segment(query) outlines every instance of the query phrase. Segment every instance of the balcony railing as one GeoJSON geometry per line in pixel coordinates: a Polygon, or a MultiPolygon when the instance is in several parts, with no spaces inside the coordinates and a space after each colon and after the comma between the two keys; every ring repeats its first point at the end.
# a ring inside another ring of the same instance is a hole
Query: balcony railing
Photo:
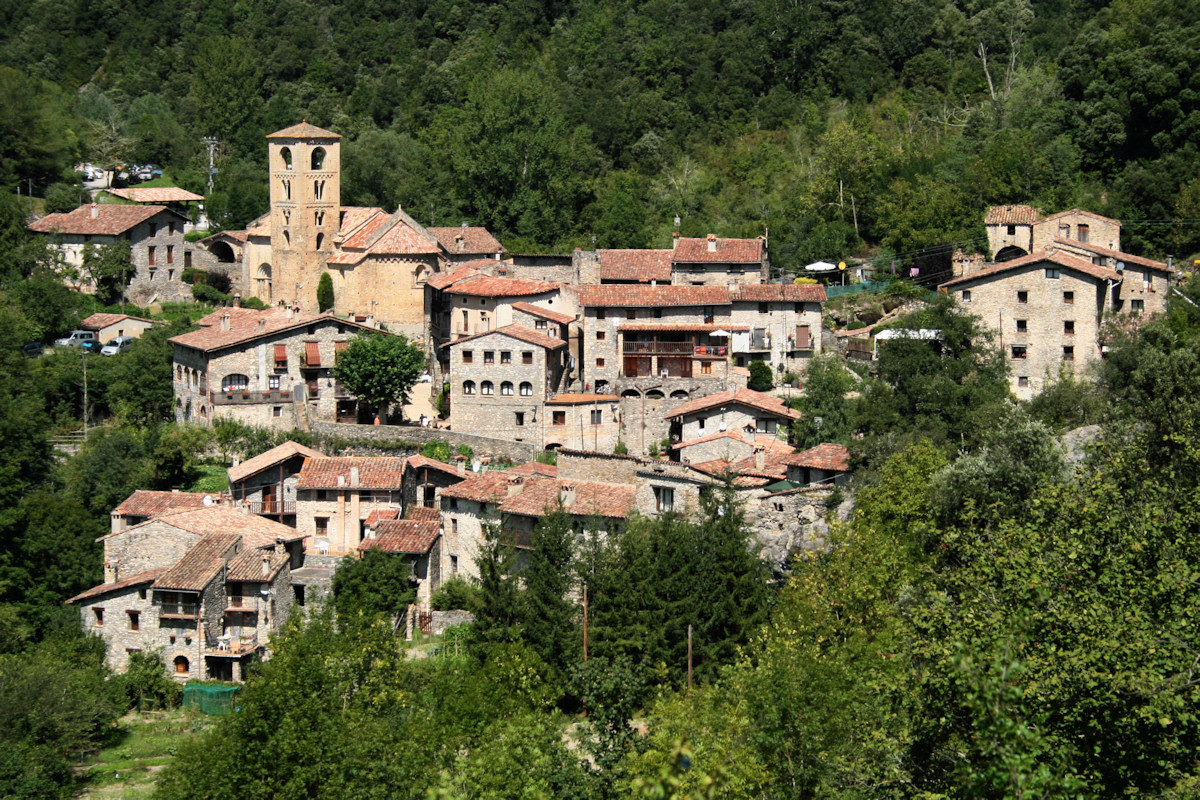
{"type": "Polygon", "coordinates": [[[237,389],[231,392],[223,392],[214,394],[212,401],[214,405],[270,403],[290,402],[292,395],[291,390],[253,391],[237,389]]]}
{"type": "Polygon", "coordinates": [[[190,603],[164,603],[160,606],[159,617],[176,618],[195,618],[198,614],[198,604],[190,603]]]}
{"type": "Polygon", "coordinates": [[[258,644],[258,637],[255,633],[247,636],[236,637],[229,635],[218,636],[207,644],[206,654],[212,656],[239,656],[256,651],[258,644]]]}
{"type": "Polygon", "coordinates": [[[247,510],[252,514],[269,516],[295,514],[296,512],[296,502],[291,500],[275,500],[273,501],[244,501],[247,510]]]}
{"type": "Polygon", "coordinates": [[[692,354],[695,346],[690,342],[631,341],[625,340],[623,352],[627,355],[687,355],[692,354]]]}

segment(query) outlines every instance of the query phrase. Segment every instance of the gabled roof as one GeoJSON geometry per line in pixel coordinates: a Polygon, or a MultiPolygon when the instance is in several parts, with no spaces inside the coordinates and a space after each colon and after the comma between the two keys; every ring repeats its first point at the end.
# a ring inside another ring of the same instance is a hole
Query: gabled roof
{"type": "Polygon", "coordinates": [[[1121,275],[1110,269],[1093,264],[1089,261],[1055,250],[1038,251],[1026,256],[992,265],[979,271],[953,279],[942,284],[942,288],[988,278],[1023,269],[1040,263],[1047,262],[1085,274],[1098,280],[1121,280],[1121,275]]]}
{"type": "Polygon", "coordinates": [[[1058,237],[1053,240],[1058,244],[1091,252],[1121,261],[1141,265],[1159,271],[1170,273],[1175,272],[1174,268],[1163,262],[1110,249],[1086,242],[1058,237]]]}
{"type": "Polygon", "coordinates": [[[538,280],[509,278],[478,274],[456,282],[445,290],[449,293],[483,297],[515,297],[536,295],[559,291],[560,285],[538,280]]]}
{"type": "Polygon", "coordinates": [[[289,319],[286,309],[276,308],[260,311],[242,308],[222,308],[215,311],[198,321],[201,329],[170,338],[170,342],[206,352],[216,351],[290,330],[302,328],[314,324],[337,324],[380,335],[392,335],[353,321],[339,318],[330,313],[319,315],[293,313],[289,319]],[[221,316],[229,314],[229,330],[221,330],[221,316]]]}
{"type": "Polygon", "coordinates": [[[324,456],[318,451],[300,444],[293,441],[287,441],[237,465],[228,469],[227,474],[231,484],[242,480],[297,456],[319,458],[324,456]]]}
{"type": "Polygon", "coordinates": [[[596,251],[600,259],[600,281],[636,281],[644,284],[653,281],[670,283],[672,273],[671,267],[673,251],[668,249],[603,249],[596,251]]]}
{"type": "Polygon", "coordinates": [[[273,546],[277,539],[296,541],[305,538],[296,529],[257,515],[244,513],[225,506],[215,506],[164,512],[151,519],[120,531],[102,536],[98,541],[118,537],[133,531],[164,524],[201,537],[237,532],[249,547],[273,546]]]}
{"type": "MultiPolygon", "coordinates": [[[[683,450],[695,446],[727,438],[748,446],[753,446],[753,437],[746,435],[743,431],[736,429],[729,429],[724,431],[719,431],[689,440],[676,443],[671,446],[671,450],[683,450]]],[[[705,462],[692,465],[703,470],[705,465],[712,462],[705,462]]]]}
{"type": "Polygon", "coordinates": [[[36,232],[82,235],[119,235],[160,214],[165,213],[184,219],[180,214],[160,205],[86,204],[70,212],[50,214],[30,224],[29,229],[36,232]]]}
{"type": "Polygon", "coordinates": [[[985,225],[1031,225],[1038,221],[1040,214],[1040,209],[1025,205],[1004,205],[990,207],[985,216],[985,225]]]}
{"type": "Polygon", "coordinates": [[[576,317],[572,315],[549,310],[527,302],[519,302],[512,305],[514,309],[561,324],[568,324],[574,321],[576,317]]]}
{"type": "Polygon", "coordinates": [[[225,578],[225,582],[259,582],[271,580],[281,568],[288,563],[289,557],[286,552],[278,553],[272,549],[254,548],[245,548],[228,562],[225,578]],[[263,564],[264,560],[267,566],[264,574],[263,564]]]}
{"type": "Polygon", "coordinates": [[[624,518],[633,512],[635,505],[635,487],[631,485],[561,480],[555,477],[515,468],[503,471],[492,471],[469,478],[461,483],[443,490],[443,496],[485,503],[497,503],[500,513],[541,516],[557,507],[561,496],[566,511],[577,516],[598,516],[610,518],[624,518]],[[509,495],[509,480],[520,480],[520,490],[515,494],[509,495]],[[573,490],[574,500],[567,503],[573,490]]]}
{"type": "Polygon", "coordinates": [[[674,263],[761,263],[764,257],[764,240],[760,237],[749,239],[723,239],[710,235],[706,238],[681,238],[676,241],[673,256],[674,263]]]}
{"type": "Polygon", "coordinates": [[[588,285],[580,287],[579,298],[580,305],[586,307],[651,307],[729,305],[731,301],[729,289],[724,286],[691,286],[677,285],[655,286],[627,285],[588,285]]]}
{"type": "Polygon", "coordinates": [[[104,190],[110,195],[136,203],[146,203],[157,204],[177,202],[185,202],[204,201],[204,196],[187,191],[177,187],[152,187],[136,188],[108,189],[104,190]]]}
{"type": "Polygon", "coordinates": [[[153,584],[155,589],[175,590],[196,592],[203,591],[220,572],[241,541],[238,533],[214,533],[205,536],[189,548],[182,558],[164,572],[153,584]]]}
{"type": "Polygon", "coordinates": [[[796,419],[800,416],[798,411],[790,408],[779,398],[745,388],[740,388],[693,399],[682,404],[665,415],[666,420],[726,405],[739,404],[786,419],[796,419]]]}
{"type": "Polygon", "coordinates": [[[187,509],[204,508],[204,499],[212,495],[200,492],[158,491],[152,490],[135,490],[132,494],[114,508],[111,513],[117,516],[157,517],[164,514],[187,509]]]}
{"type": "Polygon", "coordinates": [[[407,458],[407,464],[410,469],[435,469],[461,478],[456,466],[420,455],[414,455],[407,458]]]}
{"type": "Polygon", "coordinates": [[[457,282],[474,276],[480,274],[480,270],[470,265],[476,262],[468,262],[451,270],[444,272],[440,272],[432,276],[426,281],[426,285],[436,289],[443,290],[457,282]]]}
{"type": "Polygon", "coordinates": [[[437,508],[421,506],[411,506],[408,510],[405,518],[413,520],[431,520],[440,521],[440,512],[437,508]]]}
{"type": "Polygon", "coordinates": [[[364,527],[375,527],[381,522],[389,520],[395,520],[399,518],[400,508],[376,508],[371,511],[363,522],[364,527]]]}
{"type": "Polygon", "coordinates": [[[430,520],[402,519],[381,521],[374,527],[375,535],[362,541],[358,548],[363,551],[376,549],[388,552],[423,555],[429,552],[440,534],[440,520],[430,520]]]}
{"type": "Polygon", "coordinates": [[[462,344],[498,334],[512,337],[536,346],[552,350],[566,346],[566,342],[521,325],[513,324],[492,331],[488,331],[459,339],[448,344],[451,348],[462,344]]]}
{"type": "Polygon", "coordinates": [[[69,605],[77,602],[135,586],[151,583],[155,580],[164,572],[166,568],[157,568],[124,578],[114,582],[104,583],[87,590],[65,601],[69,605]]]}
{"type": "Polygon", "coordinates": [[[429,232],[434,235],[445,250],[452,254],[487,254],[506,253],[507,251],[499,241],[484,227],[429,227],[429,232]]]}
{"type": "Polygon", "coordinates": [[[827,302],[826,288],[820,284],[741,284],[731,288],[731,299],[736,302],[827,302]]]}
{"type": "Polygon", "coordinates": [[[400,489],[406,460],[402,457],[310,457],[305,460],[297,481],[297,489],[400,489]],[[351,482],[352,469],[358,472],[358,482],[351,482]]]}
{"type": "Polygon", "coordinates": [[[128,319],[153,325],[162,325],[164,323],[123,314],[103,313],[93,313],[80,322],[80,327],[86,329],[101,329],[128,319]]]}
{"type": "Polygon", "coordinates": [[[344,233],[336,254],[328,260],[332,264],[357,264],[370,255],[428,255],[441,253],[442,248],[436,238],[402,209],[398,209],[393,214],[385,216],[381,213],[368,215],[356,228],[349,229],[343,219],[343,230],[349,230],[348,234],[344,233]]]}
{"type": "Polygon", "coordinates": [[[303,122],[275,132],[267,135],[265,138],[269,139],[278,138],[324,138],[341,139],[341,135],[318,127],[303,121],[303,122]]]}
{"type": "Polygon", "coordinates": [[[834,443],[823,443],[814,447],[786,457],[782,461],[790,466],[804,467],[821,469],[827,471],[845,472],[849,470],[849,451],[845,446],[834,443]]]}
{"type": "Polygon", "coordinates": [[[1074,208],[1043,217],[1037,221],[1041,223],[1049,222],[1068,215],[1083,215],[1098,220],[1114,224],[1120,226],[1120,221],[1115,219],[1106,217],[1092,212],[1077,208],[1074,208]]]}

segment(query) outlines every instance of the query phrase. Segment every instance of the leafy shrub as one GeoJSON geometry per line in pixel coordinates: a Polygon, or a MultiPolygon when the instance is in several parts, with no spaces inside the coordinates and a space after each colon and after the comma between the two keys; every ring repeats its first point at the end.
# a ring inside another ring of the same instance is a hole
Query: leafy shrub
{"type": "Polygon", "coordinates": [[[193,285],[192,292],[194,298],[201,302],[207,303],[216,306],[227,306],[231,304],[231,298],[212,287],[206,284],[197,283],[193,285]]]}
{"type": "Polygon", "coordinates": [[[422,456],[445,463],[450,463],[451,451],[448,442],[440,441],[427,441],[421,446],[420,453],[422,456]]]}
{"type": "Polygon", "coordinates": [[[628,455],[628,448],[622,440],[618,440],[614,448],[614,454],[619,455],[628,455]]]}
{"type": "Polygon", "coordinates": [[[266,303],[257,297],[251,296],[242,299],[241,303],[242,307],[257,310],[264,310],[268,307],[266,303]]]}
{"type": "Polygon", "coordinates": [[[748,388],[755,391],[769,391],[773,386],[773,379],[771,367],[765,362],[760,360],[751,362],[749,369],[750,371],[750,377],[748,383],[748,388]]]}
{"type": "Polygon", "coordinates": [[[452,610],[472,609],[477,607],[480,597],[480,589],[478,585],[471,582],[460,576],[456,576],[445,582],[433,593],[430,603],[432,608],[439,611],[452,610]]]}

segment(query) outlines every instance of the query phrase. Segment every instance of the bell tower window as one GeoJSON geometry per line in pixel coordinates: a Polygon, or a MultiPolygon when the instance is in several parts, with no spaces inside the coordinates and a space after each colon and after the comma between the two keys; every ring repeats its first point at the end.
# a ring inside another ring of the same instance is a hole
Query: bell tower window
{"type": "Polygon", "coordinates": [[[287,146],[281,149],[280,154],[284,170],[289,170],[289,171],[293,169],[293,159],[291,150],[287,146]]]}
{"type": "Polygon", "coordinates": [[[323,169],[324,160],[327,152],[321,147],[317,147],[312,151],[311,160],[311,170],[319,170],[323,169]]]}

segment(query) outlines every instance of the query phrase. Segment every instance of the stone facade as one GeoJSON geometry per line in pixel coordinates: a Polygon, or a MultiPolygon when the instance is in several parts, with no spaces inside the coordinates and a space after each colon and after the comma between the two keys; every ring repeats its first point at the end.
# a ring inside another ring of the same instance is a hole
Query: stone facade
{"type": "Polygon", "coordinates": [[[422,428],[414,425],[359,425],[313,422],[311,426],[313,432],[325,437],[333,437],[352,440],[352,449],[356,451],[369,450],[372,443],[377,444],[380,452],[395,453],[398,448],[411,455],[417,452],[424,443],[434,441],[448,442],[453,449],[462,446],[470,447],[477,457],[486,457],[520,463],[533,460],[541,450],[540,444],[535,442],[518,442],[510,438],[496,438],[472,435],[445,429],[422,428]]]}
{"type": "Polygon", "coordinates": [[[1041,218],[1032,225],[1032,248],[1030,252],[1043,251],[1054,248],[1056,239],[1073,240],[1085,244],[1093,244],[1112,250],[1119,251],[1121,246],[1121,226],[1119,221],[1078,209],[1074,209],[1041,218]]]}
{"type": "Polygon", "coordinates": [[[543,427],[543,446],[547,448],[563,448],[604,452],[612,452],[620,438],[620,398],[616,395],[580,394],[561,394],[547,401],[539,419],[543,427]]]}
{"type": "Polygon", "coordinates": [[[394,487],[353,487],[300,490],[298,494],[296,521],[296,530],[305,536],[305,549],[324,555],[343,556],[356,552],[363,539],[363,524],[372,511],[401,508],[402,499],[401,485],[398,481],[394,487]]]}
{"type": "Polygon", "coordinates": [[[560,386],[564,369],[565,342],[515,325],[450,343],[450,402],[454,431],[496,438],[510,437],[519,442],[542,443],[546,402],[560,386]]]}
{"type": "Polygon", "coordinates": [[[749,330],[733,333],[730,341],[734,364],[747,367],[751,361],[762,360],[771,365],[777,379],[788,372],[802,373],[813,356],[820,354],[822,345],[822,302],[790,302],[783,300],[759,301],[735,300],[732,305],[731,322],[749,330]]]}

